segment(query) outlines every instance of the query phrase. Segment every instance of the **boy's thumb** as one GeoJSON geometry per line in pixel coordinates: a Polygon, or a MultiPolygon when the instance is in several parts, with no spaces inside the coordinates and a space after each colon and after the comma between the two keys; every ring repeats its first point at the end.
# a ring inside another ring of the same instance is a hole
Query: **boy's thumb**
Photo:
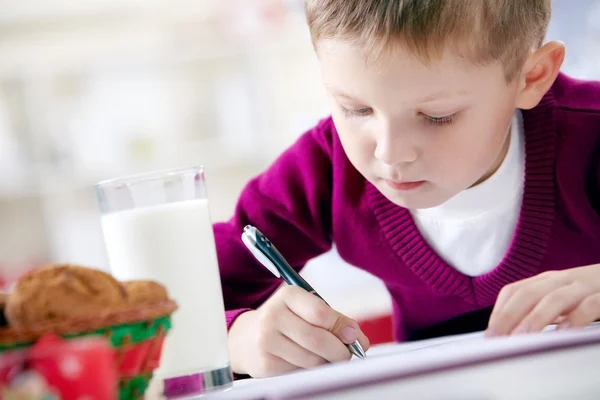
{"type": "Polygon", "coordinates": [[[357,323],[351,319],[341,314],[337,313],[337,319],[331,331],[332,333],[345,343],[350,344],[357,340],[359,336],[359,329],[357,323]]]}

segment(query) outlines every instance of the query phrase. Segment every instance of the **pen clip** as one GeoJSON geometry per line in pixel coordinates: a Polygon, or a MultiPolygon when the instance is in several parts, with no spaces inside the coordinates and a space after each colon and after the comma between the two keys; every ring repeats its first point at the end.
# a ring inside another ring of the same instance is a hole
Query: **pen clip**
{"type": "Polygon", "coordinates": [[[255,228],[249,226],[244,229],[244,231],[242,234],[242,241],[251,252],[258,261],[270,271],[278,278],[281,278],[281,274],[275,265],[256,245],[256,235],[255,228]]]}

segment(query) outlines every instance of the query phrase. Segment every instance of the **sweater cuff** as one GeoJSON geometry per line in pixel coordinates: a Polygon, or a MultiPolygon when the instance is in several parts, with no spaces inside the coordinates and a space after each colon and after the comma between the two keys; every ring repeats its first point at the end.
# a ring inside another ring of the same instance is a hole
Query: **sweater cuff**
{"type": "Polygon", "coordinates": [[[225,312],[227,329],[229,331],[230,328],[234,321],[242,314],[248,311],[249,311],[253,310],[249,308],[245,308],[243,309],[229,310],[225,312]]]}

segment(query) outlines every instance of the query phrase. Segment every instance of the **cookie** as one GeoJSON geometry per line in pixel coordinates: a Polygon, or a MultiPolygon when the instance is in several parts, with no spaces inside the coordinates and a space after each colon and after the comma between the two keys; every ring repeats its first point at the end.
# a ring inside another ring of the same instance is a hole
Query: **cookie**
{"type": "Polygon", "coordinates": [[[110,275],[101,271],[72,265],[55,265],[34,270],[24,275],[17,281],[13,293],[9,296],[5,310],[6,315],[9,325],[16,327],[26,327],[41,323],[53,322],[92,316],[102,316],[124,307],[127,303],[127,296],[124,287],[110,275]]]}
{"type": "Polygon", "coordinates": [[[168,300],[168,294],[164,286],[156,282],[147,280],[136,280],[134,281],[123,282],[123,285],[127,293],[128,300],[130,304],[134,305],[151,304],[155,304],[163,301],[168,300]]]}

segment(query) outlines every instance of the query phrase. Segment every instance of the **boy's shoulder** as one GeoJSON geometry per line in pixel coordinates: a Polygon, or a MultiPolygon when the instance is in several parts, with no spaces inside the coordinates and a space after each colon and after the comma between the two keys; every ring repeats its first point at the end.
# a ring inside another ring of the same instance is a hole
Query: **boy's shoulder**
{"type": "Polygon", "coordinates": [[[331,115],[330,115],[321,119],[309,130],[302,135],[301,139],[310,137],[310,141],[314,141],[324,148],[331,152],[339,145],[339,141],[335,124],[331,115]]]}
{"type": "Polygon", "coordinates": [[[328,114],[328,116],[321,118],[312,129],[312,132],[318,134],[325,135],[329,136],[335,133],[335,125],[332,116],[328,114]]]}
{"type": "Polygon", "coordinates": [[[570,111],[581,112],[600,113],[600,81],[584,80],[573,78],[563,73],[560,73],[551,89],[554,98],[558,107],[570,111]]]}

